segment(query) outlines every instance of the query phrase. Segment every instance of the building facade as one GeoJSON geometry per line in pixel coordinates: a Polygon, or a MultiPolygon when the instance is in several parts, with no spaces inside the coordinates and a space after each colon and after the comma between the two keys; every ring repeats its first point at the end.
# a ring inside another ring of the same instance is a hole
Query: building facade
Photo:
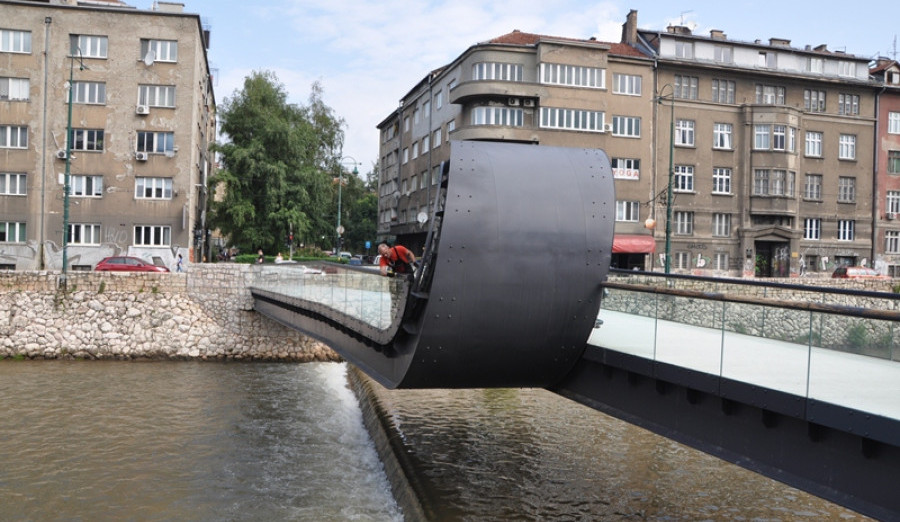
{"type": "Polygon", "coordinates": [[[876,100],[877,114],[877,125],[875,149],[875,199],[874,212],[876,231],[874,238],[876,268],[881,272],[896,277],[900,277],[900,64],[895,60],[883,58],[877,60],[871,71],[872,77],[883,86],[878,92],[876,100]]]}
{"type": "Polygon", "coordinates": [[[782,39],[757,42],[730,41],[721,30],[702,37],[681,26],[655,32],[637,29],[637,11],[630,12],[624,24],[621,43],[604,43],[514,32],[469,48],[449,65],[431,73],[401,100],[400,107],[380,124],[382,170],[378,232],[420,247],[426,229],[420,215],[427,215],[440,162],[447,159],[447,140],[489,140],[604,149],[614,168],[617,206],[613,264],[621,268],[664,269],[667,259],[673,272],[754,277],[796,276],[812,272],[829,273],[838,264],[874,263],[873,180],[877,115],[876,94],[881,85],[869,78],[868,60],[820,47],[799,49],[782,39]]]}
{"type": "Polygon", "coordinates": [[[183,3],[156,2],[153,10],[138,10],[116,0],[81,2],[76,0],[26,1],[0,0],[0,268],[61,270],[64,256],[69,270],[90,270],[101,258],[116,254],[130,254],[174,269],[177,254],[198,262],[204,254],[206,182],[213,164],[208,145],[216,139],[215,101],[207,55],[209,36],[198,15],[183,12],[183,3]],[[64,230],[69,240],[64,249],[64,230]]]}

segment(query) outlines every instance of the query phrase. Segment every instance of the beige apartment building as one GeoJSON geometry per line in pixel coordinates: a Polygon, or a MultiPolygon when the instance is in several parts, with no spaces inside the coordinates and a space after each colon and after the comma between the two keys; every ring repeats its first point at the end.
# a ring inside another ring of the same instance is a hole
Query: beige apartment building
{"type": "Polygon", "coordinates": [[[61,270],[65,249],[68,270],[90,270],[101,258],[116,254],[132,255],[173,268],[178,254],[196,262],[204,256],[206,183],[214,162],[207,146],[216,139],[215,102],[207,54],[209,35],[198,15],[185,13],[183,3],[155,2],[153,10],[140,10],[116,0],[0,1],[0,268],[61,270]],[[64,228],[68,233],[68,245],[63,249],[64,228]],[[67,176],[69,183],[68,198],[65,191],[67,176]]]}
{"type": "Polygon", "coordinates": [[[638,30],[636,10],[628,14],[619,44],[514,32],[471,47],[450,64],[431,73],[402,98],[399,108],[381,123],[381,175],[378,233],[421,248],[441,161],[447,160],[449,140],[497,140],[544,145],[601,148],[609,155],[614,171],[617,206],[613,264],[618,267],[663,270],[667,256],[673,272],[721,276],[768,277],[828,273],[838,264],[873,264],[873,179],[877,90],[882,86],[869,78],[868,59],[828,50],[826,46],[795,48],[785,39],[749,42],[731,41],[721,30],[702,37],[681,26],[661,31],[638,30]]]}

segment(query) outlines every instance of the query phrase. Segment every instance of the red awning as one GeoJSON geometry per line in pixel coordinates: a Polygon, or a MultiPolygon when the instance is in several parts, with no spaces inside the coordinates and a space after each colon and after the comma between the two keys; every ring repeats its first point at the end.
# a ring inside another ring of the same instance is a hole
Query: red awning
{"type": "Polygon", "coordinates": [[[655,241],[652,236],[646,235],[614,235],[612,254],[627,253],[637,253],[646,254],[655,252],[655,241]]]}

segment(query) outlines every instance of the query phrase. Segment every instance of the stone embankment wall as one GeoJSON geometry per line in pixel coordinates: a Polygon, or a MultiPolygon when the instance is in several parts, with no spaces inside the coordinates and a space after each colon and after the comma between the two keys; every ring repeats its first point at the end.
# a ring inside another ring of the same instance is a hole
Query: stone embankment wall
{"type": "Polygon", "coordinates": [[[896,321],[827,313],[816,310],[816,304],[841,307],[848,312],[860,309],[893,312],[900,310],[900,295],[892,292],[894,282],[890,280],[815,280],[789,279],[764,281],[798,285],[809,282],[809,290],[732,284],[726,280],[710,281],[671,279],[636,275],[609,277],[610,282],[697,292],[713,296],[751,298],[755,303],[737,303],[718,300],[610,289],[603,298],[602,308],[708,328],[855,353],[900,361],[900,330],[896,321]],[[824,292],[814,286],[837,289],[882,292],[882,296],[871,296],[824,292]],[[779,308],[778,302],[801,303],[807,310],[779,308]],[[773,306],[764,306],[762,302],[768,302],[773,306]]]}
{"type": "Polygon", "coordinates": [[[129,359],[158,358],[231,360],[312,361],[337,361],[340,357],[325,345],[257,314],[248,288],[260,270],[252,265],[219,264],[206,265],[194,264],[186,274],[74,272],[67,275],[66,292],[59,287],[59,272],[0,272],[0,358],[45,358],[129,359]]]}

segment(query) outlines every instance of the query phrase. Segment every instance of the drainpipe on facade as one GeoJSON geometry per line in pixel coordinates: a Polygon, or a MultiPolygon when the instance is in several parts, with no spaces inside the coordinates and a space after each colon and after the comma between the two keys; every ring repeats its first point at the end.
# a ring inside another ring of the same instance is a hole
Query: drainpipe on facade
{"type": "Polygon", "coordinates": [[[43,62],[43,91],[41,152],[41,204],[38,249],[38,268],[43,271],[46,267],[44,256],[45,226],[45,205],[47,154],[47,118],[48,96],[49,70],[49,49],[50,33],[52,18],[48,16],[45,19],[45,40],[43,62]]]}
{"type": "Polygon", "coordinates": [[[871,216],[872,220],[871,233],[871,265],[874,269],[876,259],[878,232],[877,228],[879,221],[878,205],[879,201],[878,191],[879,185],[879,156],[878,154],[879,144],[878,140],[880,135],[880,98],[886,90],[886,86],[882,85],[880,92],[875,96],[875,121],[873,145],[873,180],[871,216]]]}

